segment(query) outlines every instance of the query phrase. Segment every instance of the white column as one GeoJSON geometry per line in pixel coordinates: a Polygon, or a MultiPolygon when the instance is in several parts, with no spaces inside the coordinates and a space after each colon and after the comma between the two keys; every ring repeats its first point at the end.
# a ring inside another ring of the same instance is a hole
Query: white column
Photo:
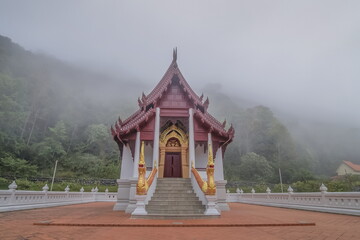
{"type": "Polygon", "coordinates": [[[132,177],[133,171],[133,160],[130,148],[128,144],[126,146],[124,143],[123,147],[122,158],[121,168],[120,179],[128,179],[132,177]]]}
{"type": "Polygon", "coordinates": [[[130,194],[130,188],[131,184],[130,179],[132,178],[133,170],[133,158],[130,147],[128,144],[123,146],[122,159],[121,168],[120,179],[117,179],[118,188],[117,195],[117,201],[113,208],[114,211],[125,210],[126,210],[129,204],[130,194]]]}
{"type": "Polygon", "coordinates": [[[215,171],[214,175],[216,184],[217,191],[216,189],[217,202],[217,206],[220,211],[229,211],[230,209],[228,203],[227,205],[226,185],[227,181],[225,180],[224,179],[223,166],[222,151],[222,147],[219,147],[216,153],[215,162],[215,171]]]}
{"type": "Polygon", "coordinates": [[[153,150],[153,164],[155,160],[157,163],[156,167],[158,168],[159,164],[159,145],[160,127],[160,108],[157,107],[156,109],[155,124],[154,133],[153,150]]]}
{"type": "Polygon", "coordinates": [[[223,165],[222,148],[223,147],[219,147],[217,150],[215,157],[215,174],[214,172],[215,181],[222,180],[224,180],[223,165]]]}
{"type": "Polygon", "coordinates": [[[189,176],[191,176],[191,170],[192,163],[193,161],[195,165],[195,148],[194,131],[193,113],[193,109],[191,107],[189,110],[189,176]]]}
{"type": "Polygon", "coordinates": [[[212,146],[212,135],[210,131],[208,134],[208,144],[211,144],[212,146]]]}
{"type": "Polygon", "coordinates": [[[133,174],[132,176],[137,178],[138,176],[138,166],[140,154],[140,131],[138,131],[136,135],[135,148],[133,166],[133,174]]]}

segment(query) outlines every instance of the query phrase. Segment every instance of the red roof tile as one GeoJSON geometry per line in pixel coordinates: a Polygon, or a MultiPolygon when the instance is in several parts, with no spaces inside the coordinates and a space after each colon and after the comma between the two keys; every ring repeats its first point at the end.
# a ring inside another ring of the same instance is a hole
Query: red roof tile
{"type": "Polygon", "coordinates": [[[360,172],[360,165],[352,163],[353,162],[347,161],[343,161],[345,164],[355,171],[360,172]]]}

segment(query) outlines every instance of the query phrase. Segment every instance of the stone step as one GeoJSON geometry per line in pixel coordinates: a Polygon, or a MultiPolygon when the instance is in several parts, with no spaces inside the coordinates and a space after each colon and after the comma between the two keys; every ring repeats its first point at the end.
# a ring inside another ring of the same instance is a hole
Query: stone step
{"type": "Polygon", "coordinates": [[[183,191],[178,192],[180,191],[171,192],[169,191],[163,191],[159,192],[154,192],[154,196],[165,197],[170,196],[170,197],[174,196],[178,196],[178,197],[182,196],[186,197],[193,196],[195,197],[197,195],[193,192],[183,191]]]}
{"type": "Polygon", "coordinates": [[[175,182],[157,182],[157,185],[160,186],[192,186],[191,183],[175,182]]]}
{"type": "Polygon", "coordinates": [[[179,189],[181,190],[177,189],[176,190],[172,189],[174,190],[166,189],[156,189],[154,193],[155,194],[195,194],[193,190],[187,189],[179,189]]]}
{"type": "MultiPolygon", "coordinates": [[[[186,219],[204,219],[215,218],[219,218],[219,216],[210,215],[198,214],[149,214],[145,215],[141,215],[133,216],[130,218],[137,219],[139,218],[144,219],[163,219],[163,220],[167,219],[171,220],[171,219],[175,220],[186,219]]],[[[172,223],[175,225],[179,224],[179,225],[184,223],[181,222],[176,222],[172,223]]]]}
{"type": "Polygon", "coordinates": [[[202,202],[197,199],[193,198],[195,199],[188,200],[184,201],[186,200],[171,199],[167,199],[167,201],[165,201],[162,199],[151,199],[151,201],[149,201],[148,206],[149,204],[160,205],[190,205],[199,204],[201,206],[203,205],[202,202]]]}
{"type": "Polygon", "coordinates": [[[205,210],[205,207],[196,205],[194,206],[189,206],[191,205],[186,206],[176,205],[172,205],[164,206],[166,205],[154,206],[148,206],[150,205],[146,206],[146,210],[149,211],[170,211],[175,210],[173,211],[194,210],[205,210]]]}
{"type": "Polygon", "coordinates": [[[193,189],[193,187],[192,186],[184,185],[173,185],[169,184],[171,185],[167,185],[161,186],[162,185],[157,185],[156,188],[163,189],[163,188],[166,189],[193,189]]]}
{"type": "Polygon", "coordinates": [[[156,189],[174,190],[178,190],[185,189],[191,190],[193,189],[192,186],[183,185],[175,186],[167,185],[165,186],[157,185],[156,189]]]}
{"type": "Polygon", "coordinates": [[[158,214],[203,214],[204,212],[203,208],[198,210],[147,210],[148,214],[155,214],[153,213],[158,214]]]}
{"type": "Polygon", "coordinates": [[[182,200],[184,202],[189,201],[193,201],[197,200],[199,201],[197,197],[175,197],[177,196],[173,197],[161,197],[153,196],[150,201],[154,200],[163,201],[177,201],[181,202],[182,200]]]}
{"type": "Polygon", "coordinates": [[[191,182],[191,179],[189,178],[158,178],[157,181],[164,181],[168,182],[175,181],[190,182],[191,182]]]}
{"type": "Polygon", "coordinates": [[[151,206],[152,207],[154,206],[159,207],[176,206],[193,206],[200,207],[200,208],[204,206],[200,203],[194,201],[192,202],[178,202],[174,204],[170,204],[166,202],[153,202],[148,204],[147,206],[151,206]]]}
{"type": "Polygon", "coordinates": [[[203,218],[205,210],[205,207],[196,195],[193,190],[192,184],[190,179],[176,178],[163,178],[157,180],[157,185],[154,194],[146,207],[148,214],[146,217],[140,217],[142,218],[165,219],[180,219],[203,218]]]}
{"type": "Polygon", "coordinates": [[[157,182],[157,185],[162,185],[160,186],[169,185],[191,185],[191,182],[181,182],[177,181],[171,182],[166,182],[162,181],[164,182],[157,182]]]}
{"type": "Polygon", "coordinates": [[[173,190],[156,189],[154,193],[155,194],[159,193],[159,194],[163,193],[170,194],[183,193],[185,193],[190,194],[195,192],[192,190],[187,189],[185,190],[181,189],[183,190],[177,190],[171,189],[173,190]]]}

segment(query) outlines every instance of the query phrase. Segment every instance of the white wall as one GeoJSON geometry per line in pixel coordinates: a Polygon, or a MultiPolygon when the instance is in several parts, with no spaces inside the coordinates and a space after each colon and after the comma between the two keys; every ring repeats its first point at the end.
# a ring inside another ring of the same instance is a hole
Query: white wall
{"type": "Polygon", "coordinates": [[[152,149],[151,144],[146,145],[146,143],[144,149],[145,159],[146,167],[152,167],[153,161],[152,163],[153,157],[153,147],[152,149]]]}
{"type": "Polygon", "coordinates": [[[129,179],[131,176],[132,178],[133,168],[133,159],[131,151],[129,145],[127,145],[123,147],[121,170],[120,179],[129,179]]]}
{"type": "Polygon", "coordinates": [[[197,145],[197,147],[195,149],[195,156],[196,158],[195,163],[195,167],[198,168],[205,168],[207,167],[207,163],[208,159],[207,160],[208,155],[207,154],[207,150],[204,154],[204,145],[200,146],[201,145],[197,145]]]}

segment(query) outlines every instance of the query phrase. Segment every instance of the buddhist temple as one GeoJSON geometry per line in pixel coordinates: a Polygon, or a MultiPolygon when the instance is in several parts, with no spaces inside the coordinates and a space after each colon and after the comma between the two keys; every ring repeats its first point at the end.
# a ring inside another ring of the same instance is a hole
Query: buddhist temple
{"type": "Polygon", "coordinates": [[[177,50],[174,48],[172,62],[160,81],[149,94],[143,94],[138,99],[139,109],[125,120],[118,119],[111,129],[113,138],[119,146],[121,157],[121,172],[118,181],[118,195],[114,210],[122,210],[132,214],[132,217],[146,217],[153,218],[166,216],[170,217],[184,217],[219,216],[221,212],[229,209],[226,199],[225,179],[223,169],[224,153],[228,144],[232,142],[234,135],[234,130],[232,126],[225,130],[226,122],[221,123],[208,112],[209,98],[205,100],[194,92],[182,74],[177,63],[177,50]]]}

